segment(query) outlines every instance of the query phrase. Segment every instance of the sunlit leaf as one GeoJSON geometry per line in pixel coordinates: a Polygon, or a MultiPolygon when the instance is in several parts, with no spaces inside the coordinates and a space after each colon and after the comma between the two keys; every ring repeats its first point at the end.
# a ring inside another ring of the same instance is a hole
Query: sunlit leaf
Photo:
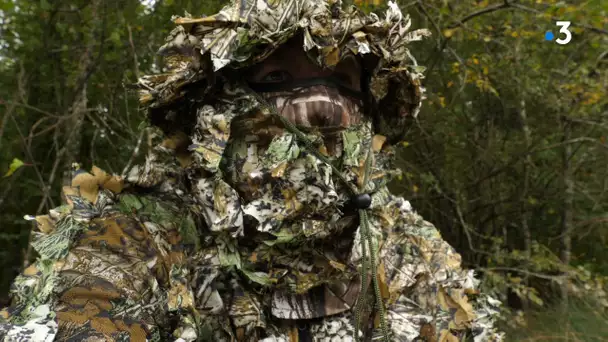
{"type": "Polygon", "coordinates": [[[4,177],[8,177],[10,176],[16,171],[24,165],[24,162],[17,158],[14,158],[11,163],[8,170],[5,174],[4,177]]]}

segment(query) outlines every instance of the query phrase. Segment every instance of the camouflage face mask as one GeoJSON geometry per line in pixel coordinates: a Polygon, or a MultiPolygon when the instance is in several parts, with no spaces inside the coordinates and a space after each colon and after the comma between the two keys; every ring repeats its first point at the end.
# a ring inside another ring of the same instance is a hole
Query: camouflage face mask
{"type": "Polygon", "coordinates": [[[270,105],[274,106],[281,115],[300,127],[314,127],[323,133],[326,146],[331,154],[336,154],[336,145],[339,141],[336,136],[339,132],[348,127],[359,124],[362,120],[363,98],[363,93],[352,89],[342,84],[338,80],[331,78],[314,78],[294,82],[271,84],[250,84],[251,88],[259,93],[267,100],[270,105]]]}

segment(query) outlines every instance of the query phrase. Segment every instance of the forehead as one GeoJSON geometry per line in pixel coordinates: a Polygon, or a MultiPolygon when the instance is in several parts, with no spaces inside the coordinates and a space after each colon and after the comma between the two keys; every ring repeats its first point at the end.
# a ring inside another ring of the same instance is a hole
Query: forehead
{"type": "Polygon", "coordinates": [[[310,59],[311,63],[314,62],[303,49],[303,40],[301,36],[297,36],[290,39],[286,42],[282,44],[271,54],[265,59],[258,64],[277,63],[277,62],[282,63],[289,64],[288,61],[292,58],[305,58],[310,59]]]}

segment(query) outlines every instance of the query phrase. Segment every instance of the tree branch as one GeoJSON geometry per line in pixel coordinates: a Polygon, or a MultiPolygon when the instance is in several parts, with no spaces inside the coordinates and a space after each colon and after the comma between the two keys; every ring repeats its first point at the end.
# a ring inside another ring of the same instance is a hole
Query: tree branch
{"type": "Polygon", "coordinates": [[[505,1],[504,3],[486,7],[486,8],[480,10],[467,15],[461,19],[457,21],[458,22],[447,27],[448,29],[452,29],[461,26],[468,21],[482,15],[494,12],[503,9],[508,8],[513,6],[509,1],[505,1]]]}
{"type": "MultiPolygon", "coordinates": [[[[510,3],[509,1],[509,6],[526,12],[538,14],[544,14],[543,12],[517,3],[510,3]]],[[[584,28],[597,33],[604,34],[608,35],[608,31],[603,29],[587,25],[571,23],[571,26],[576,27],[584,28]]],[[[549,18],[554,21],[558,21],[561,19],[554,17],[549,18]]]]}

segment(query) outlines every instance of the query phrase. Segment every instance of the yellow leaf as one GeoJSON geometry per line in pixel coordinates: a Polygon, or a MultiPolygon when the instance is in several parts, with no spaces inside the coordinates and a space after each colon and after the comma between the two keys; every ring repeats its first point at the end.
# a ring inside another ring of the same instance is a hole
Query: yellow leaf
{"type": "Polygon", "coordinates": [[[519,36],[518,32],[515,31],[511,33],[511,36],[515,38],[519,36]]]}
{"type": "Polygon", "coordinates": [[[8,170],[5,174],[4,177],[8,177],[10,176],[17,170],[24,165],[24,162],[17,158],[14,158],[11,163],[8,170]]]}
{"type": "Polygon", "coordinates": [[[39,274],[42,273],[36,266],[36,264],[32,264],[24,270],[23,271],[23,275],[28,276],[34,276],[39,274]]]}
{"type": "Polygon", "coordinates": [[[318,149],[321,154],[328,157],[329,155],[329,154],[325,145],[321,145],[318,149]]]}
{"type": "Polygon", "coordinates": [[[383,262],[381,262],[378,266],[377,271],[377,275],[378,283],[380,290],[381,297],[384,299],[388,299],[390,297],[389,288],[388,284],[387,284],[385,267],[383,262]]]}
{"type": "Polygon", "coordinates": [[[299,210],[303,206],[301,202],[298,201],[296,192],[292,189],[287,189],[285,190],[281,190],[282,193],[284,197],[286,206],[288,210],[294,212],[299,210]]]}
{"type": "Polygon", "coordinates": [[[97,178],[93,175],[87,172],[81,172],[73,177],[71,187],[79,189],[80,196],[92,203],[95,203],[98,194],[99,188],[99,183],[97,178]]]}
{"type": "Polygon", "coordinates": [[[332,260],[329,260],[329,264],[334,268],[344,272],[346,268],[346,265],[343,264],[332,260]]]}
{"type": "Polygon", "coordinates": [[[419,187],[417,185],[413,185],[412,188],[413,192],[417,193],[419,191],[419,187]]]}
{"type": "Polygon", "coordinates": [[[450,80],[447,84],[447,88],[449,88],[453,86],[455,84],[451,81],[450,80]]]}
{"type": "Polygon", "coordinates": [[[441,331],[439,339],[439,342],[459,342],[459,339],[450,332],[449,330],[445,329],[441,331]]]}
{"type": "Polygon", "coordinates": [[[278,166],[273,169],[271,173],[273,178],[281,177],[283,176],[288,165],[285,161],[284,163],[279,164],[278,166]]]}
{"type": "Polygon", "coordinates": [[[453,312],[452,316],[453,320],[449,323],[457,329],[461,329],[469,324],[473,320],[475,319],[475,314],[472,306],[468,301],[468,299],[463,290],[455,289],[447,290],[449,289],[440,288],[437,297],[439,307],[444,311],[449,311],[453,312]]]}
{"type": "Polygon", "coordinates": [[[473,58],[473,62],[476,66],[477,65],[479,64],[479,60],[477,58],[473,58]]]}
{"type": "Polygon", "coordinates": [[[122,190],[124,185],[124,181],[122,177],[108,174],[97,166],[93,166],[91,172],[95,177],[97,179],[98,183],[102,188],[107,189],[115,193],[120,193],[122,190]]]}
{"type": "Polygon", "coordinates": [[[191,308],[193,306],[194,300],[192,292],[181,283],[177,283],[177,284],[171,287],[167,294],[167,304],[170,310],[174,310],[182,308],[185,309],[191,308]]]}
{"type": "Polygon", "coordinates": [[[144,104],[152,100],[153,100],[153,96],[150,94],[142,94],[139,99],[139,101],[143,104],[144,104]]]}
{"type": "Polygon", "coordinates": [[[374,135],[372,142],[372,148],[374,152],[377,152],[381,150],[384,143],[385,143],[386,139],[386,137],[382,135],[374,135]]]}
{"type": "Polygon", "coordinates": [[[453,36],[454,32],[454,30],[452,29],[446,29],[443,31],[443,35],[447,38],[449,38],[453,36]]]}
{"type": "Polygon", "coordinates": [[[36,225],[37,229],[43,233],[47,234],[51,233],[54,229],[55,227],[53,222],[49,216],[50,215],[39,215],[41,216],[36,216],[35,221],[36,219],[36,225]]]}
{"type": "Polygon", "coordinates": [[[445,97],[439,97],[440,102],[440,106],[443,108],[445,108],[446,104],[445,101],[445,97]]]}
{"type": "Polygon", "coordinates": [[[78,189],[79,195],[92,203],[96,203],[97,196],[100,188],[104,188],[116,193],[121,192],[123,185],[123,181],[121,177],[109,175],[104,171],[94,165],[91,172],[80,172],[75,175],[72,180],[71,185],[72,188],[78,189]]]}
{"type": "Polygon", "coordinates": [[[255,263],[258,261],[258,257],[257,252],[254,252],[250,255],[249,260],[250,262],[255,263]]]}
{"type": "Polygon", "coordinates": [[[331,47],[323,48],[323,51],[325,55],[325,62],[327,66],[334,66],[338,64],[340,57],[340,51],[341,50],[336,47],[330,46],[331,47]]]}

